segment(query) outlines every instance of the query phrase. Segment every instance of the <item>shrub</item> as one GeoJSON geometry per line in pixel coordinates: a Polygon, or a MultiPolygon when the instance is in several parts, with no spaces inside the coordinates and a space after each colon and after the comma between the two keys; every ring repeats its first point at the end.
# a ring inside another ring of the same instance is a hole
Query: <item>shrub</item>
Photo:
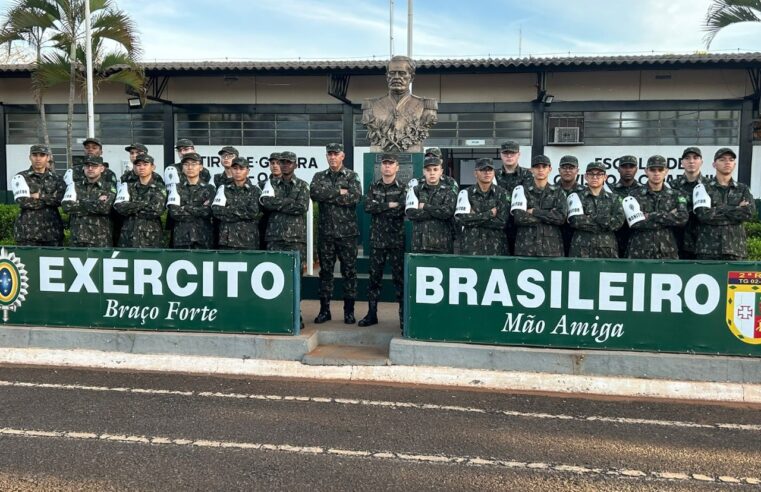
{"type": "Polygon", "coordinates": [[[757,237],[749,237],[747,243],[748,260],[753,261],[761,261],[761,238],[757,237]]]}
{"type": "Polygon", "coordinates": [[[746,233],[749,238],[761,238],[761,222],[754,221],[752,222],[746,222],[744,225],[746,233]]]}

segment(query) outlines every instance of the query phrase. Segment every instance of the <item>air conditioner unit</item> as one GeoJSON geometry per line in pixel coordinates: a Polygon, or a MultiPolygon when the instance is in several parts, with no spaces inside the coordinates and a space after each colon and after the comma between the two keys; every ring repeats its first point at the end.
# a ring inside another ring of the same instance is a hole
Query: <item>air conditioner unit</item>
{"type": "Polygon", "coordinates": [[[551,143],[558,144],[574,144],[581,143],[579,139],[580,133],[580,127],[555,127],[554,132],[553,139],[551,143]]]}

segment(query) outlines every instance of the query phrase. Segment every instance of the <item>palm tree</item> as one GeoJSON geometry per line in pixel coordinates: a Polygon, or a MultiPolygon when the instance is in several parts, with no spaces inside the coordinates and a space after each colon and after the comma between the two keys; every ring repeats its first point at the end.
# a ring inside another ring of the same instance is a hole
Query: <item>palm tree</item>
{"type": "Polygon", "coordinates": [[[706,43],[706,47],[709,48],[711,43],[720,30],[728,26],[744,22],[761,22],[761,0],[713,0],[706,16],[706,20],[704,28],[707,33],[705,37],[706,43]]]}
{"type": "MultiPolygon", "coordinates": [[[[65,83],[69,84],[66,151],[68,165],[71,161],[74,105],[77,85],[84,85],[85,76],[84,72],[85,0],[17,0],[21,8],[34,9],[44,13],[38,25],[46,25],[47,40],[52,49],[42,53],[33,73],[32,83],[35,93],[43,93],[51,87],[65,83]]],[[[144,85],[144,74],[137,64],[137,58],[141,52],[134,24],[126,13],[118,9],[112,0],[90,0],[90,7],[95,89],[105,82],[119,82],[142,92],[144,85]]]]}

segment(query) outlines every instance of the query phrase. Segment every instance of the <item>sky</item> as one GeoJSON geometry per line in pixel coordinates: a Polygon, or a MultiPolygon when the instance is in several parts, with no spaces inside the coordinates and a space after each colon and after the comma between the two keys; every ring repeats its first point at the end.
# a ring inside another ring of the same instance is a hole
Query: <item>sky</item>
{"type": "MultiPolygon", "coordinates": [[[[470,58],[534,56],[576,56],[690,53],[707,51],[701,26],[712,0],[458,0],[416,0],[414,4],[413,58],[470,58]]],[[[128,12],[137,24],[141,37],[142,61],[227,60],[336,60],[389,58],[389,0],[114,0],[119,7],[128,12]]],[[[726,29],[714,39],[710,52],[761,51],[761,23],[747,23],[726,29]]],[[[394,54],[407,54],[407,0],[395,0],[394,54]]],[[[12,0],[0,0],[3,11],[12,0]]]]}

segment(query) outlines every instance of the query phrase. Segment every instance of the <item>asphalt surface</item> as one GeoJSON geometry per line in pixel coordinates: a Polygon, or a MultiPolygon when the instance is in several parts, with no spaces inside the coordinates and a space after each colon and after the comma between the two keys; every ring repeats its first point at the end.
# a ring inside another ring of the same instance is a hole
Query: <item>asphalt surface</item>
{"type": "Polygon", "coordinates": [[[0,367],[0,490],[412,490],[518,490],[522,491],[599,490],[753,490],[761,488],[761,408],[750,406],[583,398],[367,384],[187,376],[183,375],[0,367]]]}

